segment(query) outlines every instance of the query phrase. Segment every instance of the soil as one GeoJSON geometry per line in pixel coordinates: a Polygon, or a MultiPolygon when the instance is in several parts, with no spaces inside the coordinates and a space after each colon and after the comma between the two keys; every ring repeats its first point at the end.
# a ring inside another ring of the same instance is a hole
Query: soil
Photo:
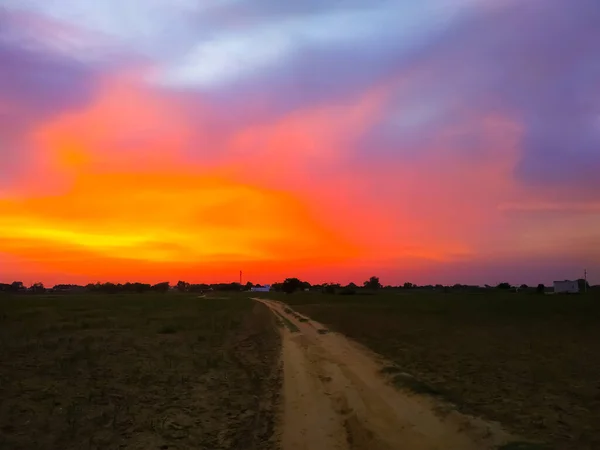
{"type": "Polygon", "coordinates": [[[524,294],[438,294],[417,292],[398,295],[382,293],[369,296],[294,295],[286,297],[294,309],[315,319],[393,361],[395,368],[413,376],[411,383],[397,383],[445,399],[465,413],[501,423],[509,431],[557,450],[600,450],[600,385],[598,376],[600,369],[597,345],[600,340],[600,297],[591,295],[571,296],[524,294]]]}
{"type": "Polygon", "coordinates": [[[286,317],[295,327],[283,328],[283,413],[281,425],[281,446],[283,450],[309,449],[314,450],[386,450],[399,449],[422,450],[450,449],[457,450],[475,450],[496,449],[518,440],[496,425],[459,413],[447,405],[430,397],[398,390],[383,373],[389,362],[340,334],[331,332],[327,328],[308,317],[299,315],[283,304],[275,301],[257,299],[281,316],[286,317]]]}
{"type": "Polygon", "coordinates": [[[144,296],[87,296],[63,298],[27,298],[0,299],[0,448],[13,450],[50,449],[241,449],[269,449],[278,446],[273,437],[281,382],[280,353],[280,335],[269,309],[247,299],[200,299],[182,296],[144,296]]]}

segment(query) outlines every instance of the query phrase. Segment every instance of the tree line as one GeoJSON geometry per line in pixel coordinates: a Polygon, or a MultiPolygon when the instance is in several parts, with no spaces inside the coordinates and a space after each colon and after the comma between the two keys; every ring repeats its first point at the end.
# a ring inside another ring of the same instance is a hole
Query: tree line
{"type": "MultiPolygon", "coordinates": [[[[46,287],[41,283],[35,283],[27,288],[23,282],[16,281],[9,284],[4,283],[0,283],[0,292],[17,293],[55,293],[78,292],[117,293],[128,293],[160,292],[165,293],[171,290],[175,290],[183,292],[201,293],[207,291],[238,291],[243,290],[241,285],[237,283],[195,284],[180,281],[176,284],[172,286],[168,281],[152,284],[138,282],[116,283],[108,282],[102,283],[88,284],[84,286],[72,284],[60,284],[50,287],[46,287]]],[[[243,287],[248,290],[256,285],[249,283],[243,287]]]]}
{"type": "MultiPolygon", "coordinates": [[[[237,282],[228,283],[196,284],[180,281],[173,285],[166,281],[154,284],[137,282],[115,283],[110,282],[90,284],[84,286],[69,284],[59,284],[49,288],[38,282],[26,287],[22,281],[15,281],[9,284],[0,283],[0,292],[13,293],[56,293],[79,292],[116,293],[134,293],[155,292],[164,293],[171,291],[198,293],[203,293],[209,291],[248,291],[255,287],[260,288],[260,284],[247,283],[243,285],[237,282]]],[[[420,286],[409,282],[399,285],[392,285],[382,286],[379,277],[373,276],[359,285],[352,282],[346,285],[335,283],[314,284],[295,278],[288,278],[283,281],[271,285],[271,290],[290,294],[300,291],[310,291],[331,294],[351,295],[359,293],[370,293],[380,290],[409,290],[413,289],[449,292],[454,291],[470,291],[475,292],[496,289],[506,291],[525,291],[542,293],[546,292],[546,286],[542,283],[533,288],[525,284],[514,286],[507,282],[500,283],[495,286],[485,285],[484,287],[478,286],[458,284],[446,286],[440,284],[420,286]]],[[[580,291],[591,286],[583,279],[578,280],[580,291]]]]}

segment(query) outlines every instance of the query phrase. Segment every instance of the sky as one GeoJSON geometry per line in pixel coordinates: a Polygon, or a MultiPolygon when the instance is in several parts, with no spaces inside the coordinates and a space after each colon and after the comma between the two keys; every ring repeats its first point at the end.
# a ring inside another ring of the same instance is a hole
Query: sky
{"type": "Polygon", "coordinates": [[[600,8],[599,0],[329,0],[293,2],[270,0],[0,0],[0,280],[50,284],[113,281],[229,282],[237,280],[242,269],[246,280],[265,283],[296,276],[312,282],[361,282],[375,274],[384,283],[452,284],[541,283],[582,277],[585,268],[592,283],[600,283],[600,8]]]}

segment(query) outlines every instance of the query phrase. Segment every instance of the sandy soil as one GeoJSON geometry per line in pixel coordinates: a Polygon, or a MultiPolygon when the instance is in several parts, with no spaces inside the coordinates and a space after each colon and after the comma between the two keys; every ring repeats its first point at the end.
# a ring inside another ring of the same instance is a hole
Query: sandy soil
{"type": "Polygon", "coordinates": [[[294,313],[287,306],[275,301],[256,299],[290,321],[299,329],[285,328],[283,334],[283,414],[281,428],[281,445],[283,450],[320,449],[376,450],[393,449],[428,450],[440,449],[467,450],[496,449],[507,443],[517,440],[503,431],[500,426],[461,414],[429,397],[407,393],[394,388],[380,371],[388,364],[380,357],[338,333],[330,332],[317,322],[294,313]]]}

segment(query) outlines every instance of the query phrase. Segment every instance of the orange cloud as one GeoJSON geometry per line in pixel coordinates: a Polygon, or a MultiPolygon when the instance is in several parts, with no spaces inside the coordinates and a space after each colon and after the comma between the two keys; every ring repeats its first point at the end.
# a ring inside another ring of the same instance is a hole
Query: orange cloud
{"type": "MultiPolygon", "coordinates": [[[[207,105],[198,105],[199,114],[190,116],[186,101],[141,85],[137,76],[104,79],[93,102],[82,110],[52,118],[31,132],[29,139],[38,152],[26,175],[0,196],[0,256],[18,271],[56,279],[58,273],[81,281],[142,279],[147,280],[175,279],[206,280],[230,279],[240,269],[265,281],[278,277],[317,273],[321,269],[341,275],[358,267],[393,267],[400,270],[429,262],[471,261],[500,253],[519,242],[524,249],[530,227],[506,230],[514,225],[504,215],[503,206],[531,200],[511,177],[520,156],[521,127],[507,115],[464,114],[464,123],[439,128],[418,150],[408,164],[403,158],[366,168],[345,162],[351,157],[356,140],[385,114],[385,106],[398,84],[394,80],[377,86],[341,104],[317,105],[250,126],[242,125],[225,137],[208,125],[216,121],[207,105]],[[465,146],[465,138],[474,139],[471,150],[465,146]]],[[[541,239],[532,251],[538,251],[548,240],[541,239]]],[[[398,148],[399,153],[414,149],[398,148]]]]}
{"type": "MultiPolygon", "coordinates": [[[[15,185],[8,196],[0,197],[0,252],[36,263],[38,270],[59,269],[79,274],[83,267],[90,276],[101,277],[119,267],[121,274],[134,273],[141,264],[184,269],[194,264],[237,265],[242,261],[254,264],[285,261],[296,266],[318,260],[323,263],[353,258],[360,252],[359,247],[322,222],[306,197],[239,177],[255,154],[240,159],[233,151],[214,168],[202,167],[186,157],[182,150],[192,139],[194,125],[182,112],[178,103],[119,79],[103,85],[96,100],[87,109],[55,118],[32,132],[31,137],[38,150],[37,165],[19,185],[15,185]]],[[[286,128],[277,127],[273,144],[286,141],[286,128]]]]}

